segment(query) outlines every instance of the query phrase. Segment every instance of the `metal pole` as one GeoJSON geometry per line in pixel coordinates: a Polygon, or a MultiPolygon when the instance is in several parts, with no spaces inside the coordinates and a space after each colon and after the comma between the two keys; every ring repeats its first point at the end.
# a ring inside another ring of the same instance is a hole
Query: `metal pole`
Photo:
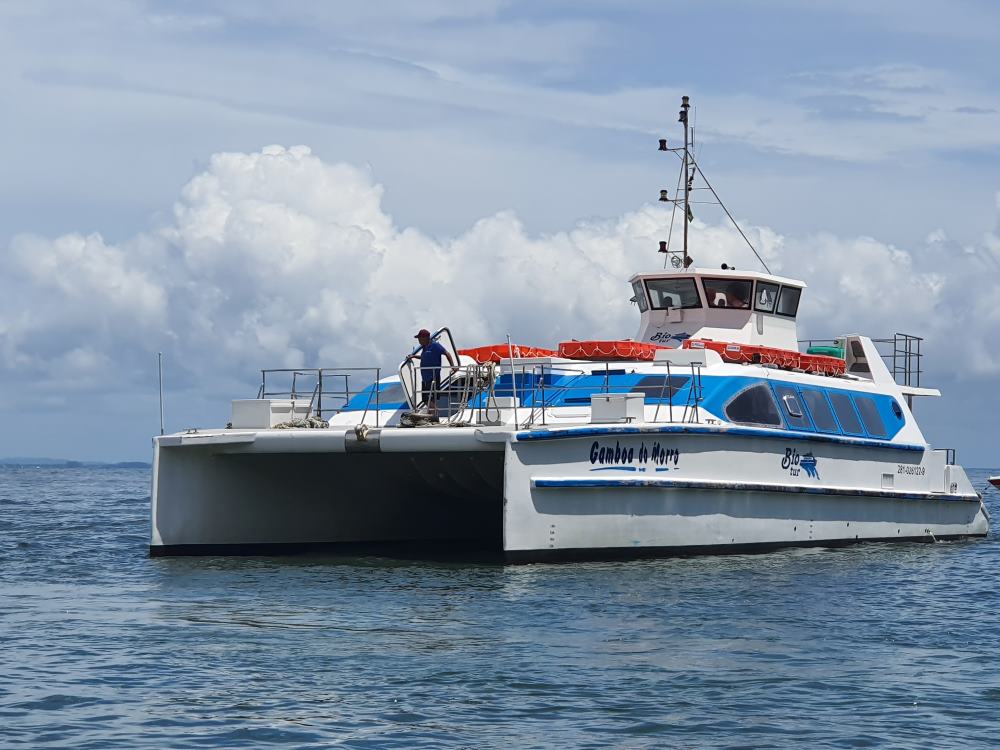
{"type": "Polygon", "coordinates": [[[688,96],[682,96],[680,119],[684,126],[684,153],[683,162],[684,184],[684,215],[682,219],[684,227],[683,238],[683,263],[682,268],[686,270],[688,266],[688,227],[690,214],[689,199],[690,186],[689,163],[689,133],[688,112],[690,105],[688,96]]]}
{"type": "Polygon", "coordinates": [[[518,398],[515,378],[514,373],[513,352],[510,334],[508,333],[506,336],[510,361],[511,373],[511,382],[514,401],[513,402],[514,416],[515,430],[518,426],[518,419],[517,408],[518,398]]]}
{"type": "Polygon", "coordinates": [[[317,405],[317,415],[321,420],[323,417],[322,400],[323,390],[323,368],[318,368],[318,382],[317,405]]]}
{"type": "Polygon", "coordinates": [[[162,354],[162,352],[157,352],[158,374],[159,406],[160,435],[165,434],[164,425],[163,394],[162,354]]]}

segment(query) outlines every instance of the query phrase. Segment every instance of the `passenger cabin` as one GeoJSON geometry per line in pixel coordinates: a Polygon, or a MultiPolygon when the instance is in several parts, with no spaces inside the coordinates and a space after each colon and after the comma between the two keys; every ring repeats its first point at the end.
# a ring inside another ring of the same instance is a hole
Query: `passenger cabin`
{"type": "Polygon", "coordinates": [[[711,340],[798,350],[796,318],[804,282],[763,273],[698,268],[678,272],[652,272],[635,274],[630,280],[641,318],[637,340],[676,348],[689,338],[711,340]]]}

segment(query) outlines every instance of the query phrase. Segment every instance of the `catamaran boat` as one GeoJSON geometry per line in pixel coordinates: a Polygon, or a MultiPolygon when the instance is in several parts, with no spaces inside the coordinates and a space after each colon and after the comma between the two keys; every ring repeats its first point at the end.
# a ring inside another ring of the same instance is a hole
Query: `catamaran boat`
{"type": "Polygon", "coordinates": [[[931,448],[913,415],[914,399],[941,395],[919,384],[918,339],[897,334],[888,367],[879,341],[855,333],[801,347],[795,322],[807,284],[765,271],[748,272],[696,266],[688,253],[689,196],[700,170],[692,153],[685,96],[680,115],[685,135],[683,148],[659,148],[679,156],[683,186],[670,201],[683,217],[683,247],[678,252],[661,242],[665,268],[636,274],[628,280],[640,321],[634,339],[611,341],[571,340],[546,349],[504,344],[459,350],[448,327],[433,334],[458,363],[429,394],[421,391],[419,364],[407,359],[397,368],[264,370],[257,398],[233,401],[231,422],[223,428],[201,428],[154,438],[150,554],[199,554],[266,554],[307,550],[419,548],[434,554],[473,550],[513,562],[566,559],[757,551],[789,546],[842,545],[865,541],[934,540],[986,536],[990,520],[980,497],[950,450],[931,448]]]}

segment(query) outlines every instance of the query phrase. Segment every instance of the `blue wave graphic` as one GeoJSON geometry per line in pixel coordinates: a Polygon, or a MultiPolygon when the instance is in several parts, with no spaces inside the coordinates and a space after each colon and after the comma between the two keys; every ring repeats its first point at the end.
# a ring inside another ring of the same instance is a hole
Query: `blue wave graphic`
{"type": "Polygon", "coordinates": [[[810,452],[803,455],[800,461],[800,465],[805,471],[808,476],[816,479],[820,479],[818,471],[818,463],[812,452],[810,452]]]}

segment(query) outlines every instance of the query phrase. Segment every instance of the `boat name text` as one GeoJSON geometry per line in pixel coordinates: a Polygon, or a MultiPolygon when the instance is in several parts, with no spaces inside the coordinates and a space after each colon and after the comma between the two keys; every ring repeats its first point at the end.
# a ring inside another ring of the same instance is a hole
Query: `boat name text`
{"type": "Polygon", "coordinates": [[[622,446],[617,440],[613,446],[595,441],[591,444],[589,457],[591,464],[600,465],[611,465],[650,464],[658,466],[677,465],[679,460],[679,450],[674,448],[666,448],[656,441],[649,445],[644,441],[637,446],[622,446]]]}

